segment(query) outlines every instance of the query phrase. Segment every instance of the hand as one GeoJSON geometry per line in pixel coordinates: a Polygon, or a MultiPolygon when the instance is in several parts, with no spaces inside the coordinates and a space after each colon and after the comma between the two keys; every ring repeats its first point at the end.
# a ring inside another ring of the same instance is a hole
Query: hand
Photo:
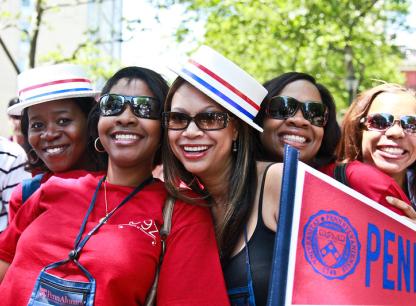
{"type": "Polygon", "coordinates": [[[407,217],[411,221],[416,224],[416,213],[415,209],[412,206],[401,200],[390,196],[387,196],[386,198],[387,202],[397,208],[401,209],[407,217]]]}

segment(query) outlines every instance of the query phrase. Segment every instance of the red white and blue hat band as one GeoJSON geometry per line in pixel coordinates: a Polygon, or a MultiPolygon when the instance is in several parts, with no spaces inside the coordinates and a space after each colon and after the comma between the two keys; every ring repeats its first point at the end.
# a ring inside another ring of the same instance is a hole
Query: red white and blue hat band
{"type": "Polygon", "coordinates": [[[19,96],[22,101],[30,101],[35,99],[44,98],[49,96],[60,95],[64,93],[77,92],[93,91],[90,80],[81,78],[73,79],[59,80],[36,85],[25,88],[19,91],[19,96]]]}
{"type": "Polygon", "coordinates": [[[85,71],[81,66],[73,64],[58,64],[54,65],[33,68],[25,71],[18,75],[17,79],[19,103],[13,105],[6,110],[9,115],[20,115],[24,109],[41,103],[67,99],[90,97],[92,98],[99,93],[93,89],[92,84],[85,71]]]}
{"type": "Polygon", "coordinates": [[[176,69],[172,67],[172,70],[236,116],[261,132],[264,130],[253,121],[259,110],[261,102],[267,94],[267,90],[253,78],[240,68],[220,54],[206,46],[202,46],[182,67],[176,69]]]}

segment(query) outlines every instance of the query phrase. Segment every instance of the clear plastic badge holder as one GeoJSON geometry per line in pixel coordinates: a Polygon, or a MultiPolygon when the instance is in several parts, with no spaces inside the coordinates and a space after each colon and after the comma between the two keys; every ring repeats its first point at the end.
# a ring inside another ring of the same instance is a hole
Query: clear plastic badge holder
{"type": "Polygon", "coordinates": [[[57,306],[69,305],[84,306],[94,306],[94,301],[96,286],[95,280],[87,270],[73,257],[73,262],[82,270],[89,281],[88,282],[68,280],[53,275],[46,272],[48,270],[56,268],[67,263],[70,259],[51,264],[44,268],[43,268],[38,277],[28,305],[29,306],[54,305],[57,306]]]}

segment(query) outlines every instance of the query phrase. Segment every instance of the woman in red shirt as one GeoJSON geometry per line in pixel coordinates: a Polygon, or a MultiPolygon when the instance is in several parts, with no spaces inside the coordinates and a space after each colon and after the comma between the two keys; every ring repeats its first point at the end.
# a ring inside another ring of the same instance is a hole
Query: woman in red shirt
{"type": "MultiPolygon", "coordinates": [[[[26,180],[14,190],[9,207],[9,223],[12,220],[24,201],[43,183],[47,181],[52,175],[60,175],[72,170],[82,170],[93,171],[98,169],[89,152],[87,135],[86,131],[88,114],[96,103],[94,97],[99,93],[93,89],[91,81],[82,67],[74,64],[59,64],[28,69],[17,76],[19,97],[18,102],[10,106],[7,111],[10,116],[21,116],[21,129],[24,140],[23,147],[26,151],[28,156],[28,170],[36,176],[31,179],[26,180]]],[[[79,175],[83,172],[75,172],[79,175]]]]}
{"type": "Polygon", "coordinates": [[[396,84],[385,83],[369,89],[359,94],[348,110],[344,118],[342,130],[343,132],[337,154],[339,160],[349,163],[360,161],[373,166],[395,181],[405,195],[410,199],[412,206],[407,205],[408,201],[398,201],[391,197],[388,198],[389,202],[405,212],[409,217],[415,217],[414,210],[416,206],[416,185],[415,181],[416,159],[416,99],[415,92],[396,84]]]}
{"type": "MultiPolygon", "coordinates": [[[[162,134],[160,117],[168,87],[160,75],[148,69],[136,67],[127,67],[116,73],[107,83],[103,90],[99,103],[92,111],[89,117],[89,128],[101,161],[107,165],[107,175],[90,174],[77,179],[51,178],[39,188],[19,211],[10,226],[0,237],[0,275],[3,280],[0,287],[3,305],[25,305],[41,301],[46,305],[61,301],[91,305],[143,305],[155,277],[161,253],[161,237],[159,230],[163,222],[162,211],[167,193],[162,182],[152,177],[153,165],[158,158],[162,134]],[[72,287],[69,294],[63,293],[69,279],[72,287]]],[[[207,207],[186,204],[177,199],[174,208],[170,233],[166,240],[166,250],[160,270],[156,305],[228,305],[211,216],[207,207]]]]}

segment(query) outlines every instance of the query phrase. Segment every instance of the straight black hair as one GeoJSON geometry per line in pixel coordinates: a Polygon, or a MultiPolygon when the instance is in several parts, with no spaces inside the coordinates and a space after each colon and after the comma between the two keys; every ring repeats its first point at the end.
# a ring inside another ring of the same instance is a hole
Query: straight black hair
{"type": "MultiPolygon", "coordinates": [[[[334,100],[328,89],[323,85],[316,82],[315,78],[308,74],[299,72],[287,72],[264,83],[263,85],[269,92],[261,104],[261,108],[255,120],[262,128],[266,117],[266,108],[271,98],[280,94],[284,87],[293,82],[299,80],[305,80],[311,82],[319,90],[323,104],[328,108],[328,121],[324,128],[324,134],[320,148],[317,154],[313,160],[308,163],[313,167],[318,168],[331,163],[336,160],[335,150],[340,140],[341,135],[341,131],[336,119],[336,108],[334,100]]],[[[281,160],[276,160],[276,156],[271,156],[265,149],[260,140],[260,132],[255,133],[256,157],[259,160],[282,162],[283,156],[281,160]]]]}

